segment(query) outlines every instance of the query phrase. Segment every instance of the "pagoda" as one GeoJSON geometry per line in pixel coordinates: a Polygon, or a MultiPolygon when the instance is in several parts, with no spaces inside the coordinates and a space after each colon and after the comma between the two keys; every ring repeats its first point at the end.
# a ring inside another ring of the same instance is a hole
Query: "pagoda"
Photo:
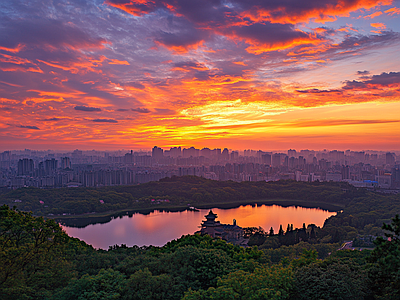
{"type": "Polygon", "coordinates": [[[234,244],[239,244],[243,239],[243,229],[236,224],[236,220],[234,220],[232,225],[230,224],[221,224],[220,221],[216,221],[217,215],[210,210],[207,216],[205,216],[206,220],[201,223],[201,229],[198,233],[203,234],[201,235],[207,234],[215,238],[215,237],[223,239],[234,244]]]}
{"type": "Polygon", "coordinates": [[[220,222],[221,221],[215,221],[215,220],[218,216],[211,211],[213,210],[210,210],[208,214],[208,215],[205,216],[206,220],[207,221],[203,221],[201,225],[202,229],[204,228],[211,227],[222,226],[220,222]]]}

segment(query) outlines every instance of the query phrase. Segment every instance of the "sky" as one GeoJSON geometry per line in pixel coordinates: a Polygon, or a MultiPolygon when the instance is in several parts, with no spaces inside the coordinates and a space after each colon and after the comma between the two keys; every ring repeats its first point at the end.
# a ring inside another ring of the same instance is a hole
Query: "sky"
{"type": "Polygon", "coordinates": [[[114,0],[24,1],[0,1],[0,150],[25,149],[80,149],[85,150],[146,149],[157,147],[189,146],[215,148],[272,150],[277,149],[400,150],[400,0],[346,0],[231,0],[114,0]]]}

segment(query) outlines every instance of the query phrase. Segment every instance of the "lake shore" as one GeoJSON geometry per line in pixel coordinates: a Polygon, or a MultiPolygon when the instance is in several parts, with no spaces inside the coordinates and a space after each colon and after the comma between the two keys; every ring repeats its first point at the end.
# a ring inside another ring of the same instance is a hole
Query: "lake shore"
{"type": "MultiPolygon", "coordinates": [[[[75,227],[85,227],[90,224],[105,223],[110,222],[112,219],[128,215],[129,216],[137,213],[146,215],[155,211],[176,212],[188,210],[191,208],[183,205],[181,206],[169,206],[161,204],[159,205],[153,205],[152,207],[135,209],[127,209],[98,213],[83,214],[79,215],[55,216],[50,217],[63,225],[75,227]]],[[[278,205],[283,207],[298,206],[308,208],[317,208],[334,212],[341,211],[344,207],[344,205],[320,202],[309,202],[305,200],[281,199],[258,199],[260,200],[255,200],[214,203],[207,203],[195,206],[198,209],[209,209],[213,208],[226,209],[236,208],[241,206],[252,205],[278,205]]]]}

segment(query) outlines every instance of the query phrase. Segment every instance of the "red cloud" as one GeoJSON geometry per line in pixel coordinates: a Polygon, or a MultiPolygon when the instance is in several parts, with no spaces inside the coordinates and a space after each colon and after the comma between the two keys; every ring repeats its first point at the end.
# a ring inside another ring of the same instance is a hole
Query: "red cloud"
{"type": "Polygon", "coordinates": [[[199,48],[203,43],[203,40],[201,40],[191,44],[181,45],[177,45],[169,44],[161,41],[157,41],[156,39],[155,43],[159,46],[162,46],[172,51],[177,54],[181,54],[186,53],[191,50],[195,50],[199,48]]]}
{"type": "Polygon", "coordinates": [[[154,40],[157,45],[161,45],[177,53],[185,53],[192,49],[196,49],[216,34],[226,36],[233,40],[241,40],[250,45],[246,50],[251,53],[258,54],[268,51],[273,51],[285,49],[304,44],[318,44],[322,41],[314,35],[300,31],[293,26],[299,22],[308,22],[312,20],[319,22],[333,21],[339,16],[345,16],[352,12],[362,8],[368,9],[385,4],[390,4],[393,0],[334,0],[330,1],[310,0],[301,3],[297,0],[279,1],[263,1],[231,0],[229,7],[221,0],[205,0],[200,2],[167,0],[106,0],[108,5],[121,9],[136,16],[140,16],[161,10],[167,11],[177,17],[178,22],[182,22],[180,31],[172,33],[163,31],[155,34],[154,40]]]}
{"type": "Polygon", "coordinates": [[[157,8],[156,1],[139,0],[135,0],[127,1],[124,3],[120,3],[124,1],[118,1],[118,4],[114,1],[110,0],[106,0],[105,3],[116,8],[118,8],[130,14],[137,16],[141,16],[145,14],[147,14],[153,11],[157,8]]]}
{"type": "Polygon", "coordinates": [[[22,65],[20,64],[32,64],[32,62],[27,59],[18,57],[16,56],[12,56],[5,54],[0,53],[1,56],[4,56],[2,57],[0,57],[0,62],[10,63],[22,65]]]}
{"type": "Polygon", "coordinates": [[[74,61],[66,61],[62,62],[54,61],[49,62],[41,60],[36,60],[48,66],[64,70],[64,71],[68,71],[74,74],[81,73],[91,72],[98,73],[102,73],[102,70],[96,69],[98,67],[102,65],[103,61],[107,59],[105,56],[101,56],[97,59],[90,57],[79,57],[74,61]]]}
{"type": "Polygon", "coordinates": [[[155,11],[158,9],[164,9],[169,11],[177,16],[183,16],[195,23],[204,24],[223,22],[224,18],[234,19],[235,17],[248,18],[254,22],[262,22],[267,21],[294,24],[300,22],[307,22],[311,19],[315,19],[318,22],[323,22],[336,20],[337,16],[345,16],[352,12],[362,8],[369,9],[381,5],[388,5],[392,3],[392,0],[336,0],[330,1],[310,0],[302,3],[297,0],[279,1],[259,1],[237,0],[231,1],[229,8],[223,1],[213,1],[205,0],[200,2],[165,0],[154,0],[150,1],[144,0],[108,0],[104,3],[120,9],[136,16],[141,16],[155,11]]]}
{"type": "Polygon", "coordinates": [[[24,72],[30,72],[39,73],[43,73],[43,71],[38,67],[32,67],[26,68],[22,66],[20,66],[16,65],[18,66],[6,67],[0,67],[0,70],[6,72],[17,72],[15,71],[24,72]]]}
{"type": "Polygon", "coordinates": [[[318,44],[322,41],[314,35],[295,29],[292,25],[286,24],[278,24],[266,23],[264,24],[256,24],[248,26],[238,27],[233,27],[226,30],[226,35],[234,40],[241,39],[250,45],[246,50],[250,53],[259,54],[270,51],[275,51],[287,49],[296,46],[304,44],[318,44]]]}
{"type": "Polygon", "coordinates": [[[350,12],[352,12],[362,8],[369,9],[379,5],[386,5],[391,4],[392,0],[386,0],[382,1],[376,0],[357,0],[353,1],[349,0],[324,1],[312,0],[303,3],[304,5],[295,0],[290,1],[270,1],[260,2],[255,5],[252,1],[244,4],[245,8],[241,15],[243,17],[247,17],[256,22],[268,21],[275,22],[295,24],[299,22],[307,22],[312,19],[320,23],[335,21],[338,16],[348,16],[350,12]]]}

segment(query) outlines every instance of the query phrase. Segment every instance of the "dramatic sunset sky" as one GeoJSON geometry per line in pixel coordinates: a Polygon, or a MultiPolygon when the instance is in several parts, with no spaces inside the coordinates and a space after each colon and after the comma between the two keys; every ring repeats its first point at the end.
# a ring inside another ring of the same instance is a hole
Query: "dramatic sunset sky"
{"type": "Polygon", "coordinates": [[[36,1],[2,0],[0,6],[0,150],[25,149],[142,149],[154,147],[187,146],[266,150],[283,149],[400,150],[400,1],[348,0],[129,0],[51,0],[36,1]]]}

